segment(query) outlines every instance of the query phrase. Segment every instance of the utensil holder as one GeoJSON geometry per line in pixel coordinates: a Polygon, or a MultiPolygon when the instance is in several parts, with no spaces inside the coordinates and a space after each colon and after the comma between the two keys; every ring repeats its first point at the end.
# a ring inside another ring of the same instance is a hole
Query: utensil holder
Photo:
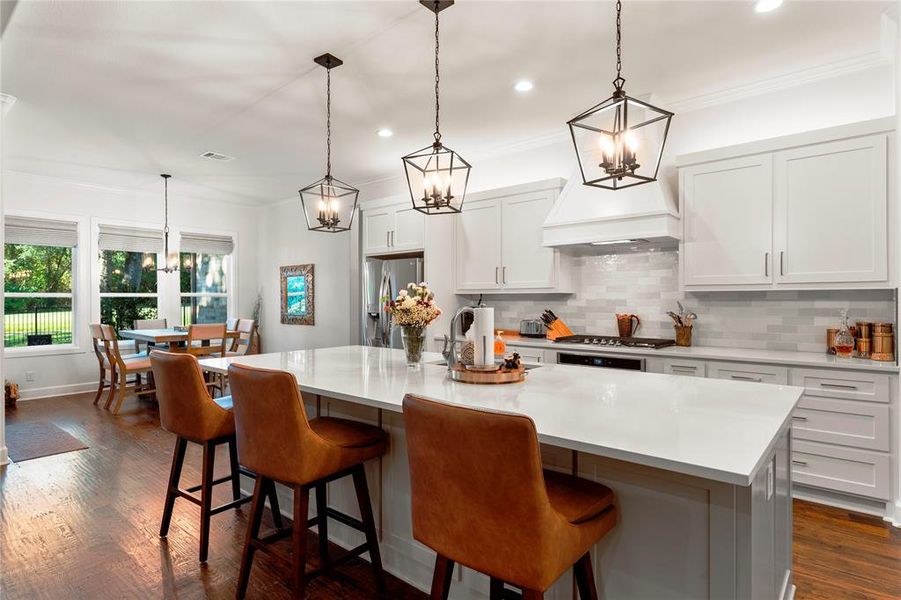
{"type": "Polygon", "coordinates": [[[674,325],[676,346],[689,347],[692,345],[692,330],[693,326],[689,325],[674,325]]]}

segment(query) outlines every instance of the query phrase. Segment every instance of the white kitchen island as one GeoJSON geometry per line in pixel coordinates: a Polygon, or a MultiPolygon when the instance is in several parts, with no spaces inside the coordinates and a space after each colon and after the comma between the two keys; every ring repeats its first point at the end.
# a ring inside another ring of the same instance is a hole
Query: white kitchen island
{"type": "MultiPolygon", "coordinates": [[[[616,492],[621,521],[592,552],[600,596],[606,600],[723,599],[782,599],[792,597],[790,443],[791,413],[804,390],[795,387],[561,365],[545,365],[530,371],[526,383],[478,386],[448,381],[439,354],[427,354],[421,370],[408,369],[401,350],[350,346],[201,361],[205,370],[223,373],[231,362],[289,371],[297,378],[311,418],[317,414],[348,417],[381,425],[392,437],[386,457],[367,466],[380,533],[383,561],[388,571],[422,589],[428,589],[435,555],[412,539],[409,486],[402,407],[403,395],[410,393],[467,406],[522,413],[535,420],[546,466],[602,482],[616,492]]],[[[467,569],[458,570],[451,598],[487,598],[488,578],[467,569]]],[[[329,502],[342,510],[356,512],[353,487],[337,481],[329,486],[329,502]]],[[[564,575],[545,597],[557,600],[573,599],[571,575],[564,575]]],[[[361,542],[356,533],[335,523],[330,532],[333,540],[348,547],[361,542]]]]}

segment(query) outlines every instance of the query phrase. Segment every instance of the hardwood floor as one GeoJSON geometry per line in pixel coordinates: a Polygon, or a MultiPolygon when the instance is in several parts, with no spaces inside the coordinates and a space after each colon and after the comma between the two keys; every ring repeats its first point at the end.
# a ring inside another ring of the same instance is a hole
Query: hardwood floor
{"type": "MultiPolygon", "coordinates": [[[[7,415],[7,421],[50,421],[86,442],[88,449],[11,465],[0,471],[0,596],[6,600],[29,598],[105,599],[110,598],[233,598],[249,508],[225,512],[212,519],[209,563],[198,564],[199,511],[192,503],[178,501],[167,540],[157,537],[175,436],[160,430],[155,405],[129,397],[118,417],[91,405],[92,394],[25,402],[7,415]]],[[[901,599],[901,531],[871,516],[795,501],[795,580],[798,600],[901,599]]],[[[333,573],[310,582],[306,591],[311,600],[377,598],[368,563],[357,559],[333,573]]],[[[258,555],[250,583],[248,598],[289,598],[290,572],[264,555],[258,555]]],[[[395,600],[423,599],[428,596],[389,576],[386,597],[395,600]]],[[[200,481],[200,449],[189,444],[184,482],[200,481]]],[[[314,567],[318,564],[318,547],[311,532],[308,554],[314,567]]],[[[224,447],[217,459],[217,476],[228,463],[224,447]]],[[[219,486],[214,502],[227,500],[228,486],[219,486]]],[[[272,527],[267,511],[265,527],[272,527]]]]}

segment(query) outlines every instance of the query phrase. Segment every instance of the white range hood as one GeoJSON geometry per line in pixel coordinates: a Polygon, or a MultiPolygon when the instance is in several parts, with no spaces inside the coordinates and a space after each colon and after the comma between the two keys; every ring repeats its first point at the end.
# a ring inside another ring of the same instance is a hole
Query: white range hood
{"type": "Polygon", "coordinates": [[[543,245],[553,247],[592,244],[608,247],[615,247],[619,245],[635,245],[636,240],[656,246],[675,245],[680,238],[678,206],[673,195],[664,183],[657,181],[616,191],[601,189],[583,185],[580,172],[576,171],[569,178],[543,225],[543,245]]]}

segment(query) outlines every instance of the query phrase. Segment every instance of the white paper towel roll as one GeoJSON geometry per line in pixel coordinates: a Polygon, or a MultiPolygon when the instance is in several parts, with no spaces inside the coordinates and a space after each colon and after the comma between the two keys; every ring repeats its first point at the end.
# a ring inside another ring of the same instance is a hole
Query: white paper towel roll
{"type": "Polygon", "coordinates": [[[494,364],[494,309],[489,307],[479,307],[473,309],[474,315],[474,320],[470,330],[474,344],[474,364],[477,366],[488,366],[494,364]]]}

